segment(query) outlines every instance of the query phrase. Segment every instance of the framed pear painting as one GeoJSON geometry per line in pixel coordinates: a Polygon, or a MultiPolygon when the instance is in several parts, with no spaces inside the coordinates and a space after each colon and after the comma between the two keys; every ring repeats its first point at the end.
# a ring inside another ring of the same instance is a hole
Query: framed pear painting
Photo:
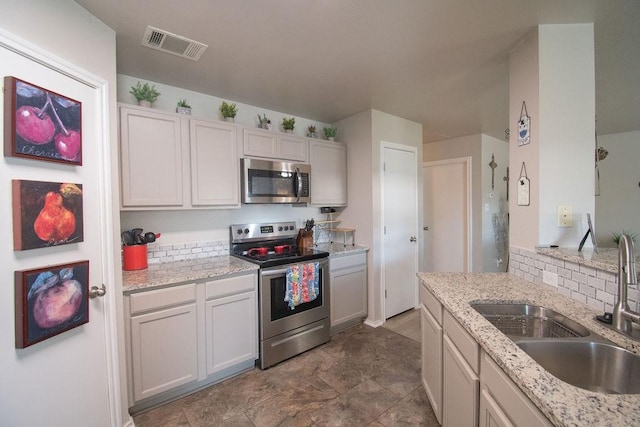
{"type": "Polygon", "coordinates": [[[5,96],[4,101],[4,155],[10,157],[20,157],[76,165],[82,165],[82,106],[80,102],[34,84],[7,75],[4,79],[5,96]]]}
{"type": "Polygon", "coordinates": [[[19,251],[75,243],[83,241],[83,197],[82,184],[19,180],[12,180],[12,192],[13,232],[14,250],[19,251]]]}

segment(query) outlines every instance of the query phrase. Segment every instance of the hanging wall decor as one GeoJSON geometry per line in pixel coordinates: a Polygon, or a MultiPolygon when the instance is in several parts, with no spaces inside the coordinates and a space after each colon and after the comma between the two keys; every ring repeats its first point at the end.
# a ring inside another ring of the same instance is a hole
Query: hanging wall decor
{"type": "Polygon", "coordinates": [[[4,79],[5,96],[4,103],[4,155],[10,157],[19,157],[77,165],[82,165],[82,114],[80,102],[46,89],[7,75],[4,79]]]}
{"type": "Polygon", "coordinates": [[[82,261],[70,264],[51,266],[33,270],[15,271],[15,348],[24,348],[89,322],[88,297],[89,261],[82,261]]]}
{"type": "Polygon", "coordinates": [[[13,198],[13,230],[14,250],[18,251],[82,242],[83,238],[83,199],[82,184],[20,180],[12,180],[13,198]]]}
{"type": "Polygon", "coordinates": [[[527,176],[525,162],[523,162],[517,184],[517,205],[522,206],[530,206],[530,181],[527,176]]]}
{"type": "Polygon", "coordinates": [[[493,199],[494,194],[495,182],[494,183],[495,173],[495,168],[499,165],[495,162],[495,158],[493,152],[492,155],[491,162],[488,164],[491,169],[491,192],[489,193],[489,197],[493,199]]]}
{"type": "Polygon", "coordinates": [[[521,113],[518,122],[517,126],[518,132],[518,146],[526,145],[530,143],[531,122],[531,118],[528,113],[525,101],[523,101],[521,109],[521,113]]]}

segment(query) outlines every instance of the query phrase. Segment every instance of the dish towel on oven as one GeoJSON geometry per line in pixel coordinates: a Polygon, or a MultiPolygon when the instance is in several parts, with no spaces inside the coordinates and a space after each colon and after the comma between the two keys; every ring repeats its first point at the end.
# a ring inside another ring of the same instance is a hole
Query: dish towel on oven
{"type": "Polygon", "coordinates": [[[319,262],[294,265],[287,267],[286,280],[286,288],[284,301],[288,303],[289,308],[292,310],[298,305],[315,300],[319,294],[319,262]]]}

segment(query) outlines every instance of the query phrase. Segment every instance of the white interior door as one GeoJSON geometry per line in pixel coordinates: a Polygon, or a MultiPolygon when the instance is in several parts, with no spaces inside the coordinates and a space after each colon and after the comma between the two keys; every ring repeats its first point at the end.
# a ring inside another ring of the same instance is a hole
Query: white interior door
{"type": "MultiPolygon", "coordinates": [[[[69,426],[116,426],[116,401],[120,398],[109,387],[117,387],[111,379],[118,377],[118,373],[111,371],[111,347],[107,342],[115,342],[114,338],[107,339],[107,325],[112,324],[108,312],[116,298],[109,293],[106,298],[88,299],[89,322],[22,349],[13,348],[15,332],[14,323],[14,271],[34,269],[89,260],[88,286],[101,286],[105,281],[103,267],[107,217],[105,205],[111,200],[107,184],[110,180],[106,174],[105,157],[109,144],[104,129],[109,128],[104,118],[104,101],[102,88],[91,87],[47,65],[49,58],[39,62],[16,53],[5,46],[14,47],[13,42],[0,37],[0,76],[12,76],[82,102],[82,167],[30,159],[5,157],[0,164],[0,176],[4,185],[0,185],[1,216],[4,220],[0,226],[0,257],[3,261],[0,295],[0,361],[2,368],[2,386],[0,390],[0,425],[13,426],[41,426],[46,425],[69,426]],[[82,184],[83,218],[76,218],[76,222],[82,220],[84,237],[81,242],[20,251],[13,251],[12,206],[11,180],[24,180],[82,184]]],[[[64,71],[73,74],[77,72],[64,64],[64,71]]],[[[55,291],[50,296],[52,300],[61,295],[55,291]]],[[[34,53],[39,60],[42,54],[34,53]]]]}
{"type": "Polygon", "coordinates": [[[470,271],[469,260],[470,262],[469,245],[470,227],[469,223],[470,191],[469,193],[470,160],[466,158],[445,161],[424,163],[423,172],[423,247],[424,253],[421,271],[434,272],[465,272],[470,271]]]}
{"type": "Polygon", "coordinates": [[[385,299],[384,307],[385,319],[412,308],[416,306],[417,264],[417,190],[416,151],[412,147],[383,143],[382,155],[383,165],[382,187],[383,199],[383,260],[385,299]]]}

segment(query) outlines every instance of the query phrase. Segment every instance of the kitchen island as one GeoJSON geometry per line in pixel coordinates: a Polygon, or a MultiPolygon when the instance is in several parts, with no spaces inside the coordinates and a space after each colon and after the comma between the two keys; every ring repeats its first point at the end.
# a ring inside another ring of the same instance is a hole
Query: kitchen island
{"type": "Polygon", "coordinates": [[[640,343],[632,340],[599,324],[593,317],[599,313],[585,305],[557,293],[555,289],[545,285],[535,284],[506,273],[419,273],[421,285],[431,292],[442,306],[465,330],[543,414],[552,423],[557,426],[640,425],[640,395],[619,395],[598,393],[578,388],[561,381],[550,374],[473,308],[469,304],[476,301],[495,302],[526,303],[548,307],[585,326],[595,333],[636,354],[640,354],[640,343]]]}

